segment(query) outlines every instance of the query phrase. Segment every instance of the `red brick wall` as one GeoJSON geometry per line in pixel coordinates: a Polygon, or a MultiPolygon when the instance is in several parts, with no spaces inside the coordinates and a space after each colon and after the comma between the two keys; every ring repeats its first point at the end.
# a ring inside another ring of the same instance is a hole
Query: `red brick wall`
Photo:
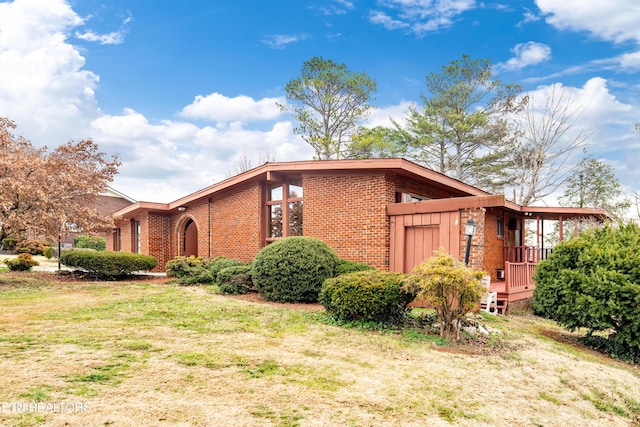
{"type": "Polygon", "coordinates": [[[310,176],[306,174],[303,178],[304,198],[304,218],[303,227],[305,236],[317,237],[333,248],[340,257],[354,261],[363,262],[380,269],[387,270],[389,265],[389,219],[386,214],[386,205],[395,201],[395,186],[392,178],[388,178],[384,175],[370,176],[358,176],[350,175],[344,176],[324,175],[310,176]]]}
{"type": "Polygon", "coordinates": [[[497,281],[497,269],[504,269],[504,253],[503,249],[504,245],[504,236],[500,238],[497,234],[497,218],[503,219],[503,235],[506,231],[507,225],[505,220],[503,211],[495,209],[488,209],[485,218],[485,237],[484,260],[484,265],[483,269],[491,276],[492,281],[497,281]]]}
{"type": "MultiPolygon", "coordinates": [[[[441,191],[384,173],[334,175],[321,173],[309,173],[302,176],[303,194],[303,235],[321,239],[334,249],[339,257],[366,263],[380,269],[388,270],[390,229],[389,218],[386,213],[386,204],[395,203],[396,191],[400,190],[432,198],[438,198],[448,196],[441,191]]],[[[217,195],[196,205],[189,205],[186,211],[167,217],[152,214],[139,217],[142,227],[142,252],[152,255],[158,259],[158,270],[163,270],[167,261],[183,252],[182,232],[188,219],[194,220],[198,230],[198,255],[208,258],[221,255],[247,262],[252,261],[257,253],[265,244],[266,211],[263,202],[266,183],[249,182],[242,187],[217,195]]],[[[484,210],[472,211],[479,228],[474,241],[472,256],[474,265],[482,266],[482,253],[484,222],[484,210]]],[[[122,226],[122,251],[134,251],[132,227],[127,219],[122,226]]],[[[466,242],[466,236],[460,236],[461,246],[466,242]]],[[[113,234],[108,247],[113,249],[113,234]]]]}
{"type": "Polygon", "coordinates": [[[131,202],[127,200],[122,198],[102,195],[99,195],[92,206],[95,209],[103,216],[106,216],[114,212],[132,204],[131,202]]]}
{"type": "Polygon", "coordinates": [[[252,261],[255,255],[261,247],[260,232],[260,214],[261,210],[260,201],[261,184],[257,183],[252,183],[240,189],[215,198],[210,201],[206,200],[196,206],[189,206],[185,212],[172,216],[168,225],[170,231],[165,234],[171,238],[165,240],[164,244],[170,247],[165,262],[183,252],[182,234],[186,223],[190,218],[195,222],[198,232],[198,255],[207,258],[222,256],[248,262],[252,261]],[[211,232],[208,226],[211,220],[211,232]]]}
{"type": "Polygon", "coordinates": [[[262,248],[261,235],[261,211],[266,208],[261,206],[260,197],[262,186],[259,182],[253,184],[214,201],[212,207],[212,221],[211,256],[216,257],[221,255],[246,262],[251,262],[257,253],[262,248]]]}
{"type": "Polygon", "coordinates": [[[475,235],[472,237],[470,249],[469,266],[477,270],[481,270],[485,269],[484,260],[485,232],[485,208],[474,208],[472,209],[465,209],[460,211],[460,252],[461,260],[464,260],[465,253],[468,237],[465,233],[465,226],[469,218],[473,218],[476,225],[475,235]]]}

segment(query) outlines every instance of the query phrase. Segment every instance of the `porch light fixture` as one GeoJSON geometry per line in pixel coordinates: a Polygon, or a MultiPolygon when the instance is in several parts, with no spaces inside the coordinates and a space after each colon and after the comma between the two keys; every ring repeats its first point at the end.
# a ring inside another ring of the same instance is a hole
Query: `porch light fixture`
{"type": "Polygon", "coordinates": [[[187,207],[185,206],[180,206],[176,209],[180,212],[182,212],[186,211],[187,207]]]}
{"type": "Polygon", "coordinates": [[[476,230],[476,226],[475,222],[473,218],[469,218],[465,226],[465,235],[467,235],[467,241],[466,245],[464,262],[468,267],[470,255],[470,250],[472,238],[475,234],[476,230]]]}

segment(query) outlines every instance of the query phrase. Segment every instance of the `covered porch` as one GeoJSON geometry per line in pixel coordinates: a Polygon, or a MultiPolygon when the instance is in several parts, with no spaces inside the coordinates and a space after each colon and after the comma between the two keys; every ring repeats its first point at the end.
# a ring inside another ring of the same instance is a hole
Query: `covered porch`
{"type": "Polygon", "coordinates": [[[508,206],[504,206],[504,212],[511,218],[517,217],[522,223],[522,227],[515,231],[522,234],[511,241],[505,240],[503,244],[502,258],[503,270],[497,270],[496,278],[491,281],[490,292],[497,292],[498,298],[498,307],[502,313],[506,312],[510,307],[527,308],[532,300],[535,287],[534,275],[536,266],[539,262],[547,259],[555,246],[569,236],[576,236],[581,230],[586,228],[585,224],[591,225],[612,219],[611,215],[604,210],[579,208],[520,207],[519,212],[514,211],[508,206]],[[515,242],[524,244],[516,246],[510,246],[515,242]]]}
{"type": "MultiPolygon", "coordinates": [[[[468,251],[468,265],[473,268],[486,271],[490,277],[490,292],[497,292],[499,310],[504,313],[511,308],[529,307],[535,287],[533,276],[537,263],[547,258],[553,252],[553,247],[569,234],[577,233],[585,222],[600,222],[612,218],[606,211],[598,209],[574,208],[523,207],[505,200],[504,196],[493,195],[440,199],[409,203],[399,203],[387,205],[387,213],[390,219],[390,270],[408,273],[416,266],[442,248],[456,258],[462,261],[468,251]],[[476,223],[476,233],[470,237],[465,234],[465,225],[471,218],[476,223]]],[[[417,300],[414,305],[421,306],[417,300]]]]}

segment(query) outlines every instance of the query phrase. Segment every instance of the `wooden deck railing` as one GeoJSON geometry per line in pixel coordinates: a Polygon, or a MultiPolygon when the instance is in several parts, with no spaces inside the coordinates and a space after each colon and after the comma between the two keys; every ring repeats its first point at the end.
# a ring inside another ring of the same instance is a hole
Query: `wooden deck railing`
{"type": "Polygon", "coordinates": [[[533,274],[535,270],[535,264],[527,262],[519,263],[505,262],[505,277],[506,293],[512,293],[522,291],[535,289],[535,284],[533,280],[533,274]]]}
{"type": "Polygon", "coordinates": [[[516,263],[536,263],[547,258],[553,249],[551,248],[540,248],[532,246],[510,246],[508,247],[504,247],[504,258],[505,262],[516,263]]]}

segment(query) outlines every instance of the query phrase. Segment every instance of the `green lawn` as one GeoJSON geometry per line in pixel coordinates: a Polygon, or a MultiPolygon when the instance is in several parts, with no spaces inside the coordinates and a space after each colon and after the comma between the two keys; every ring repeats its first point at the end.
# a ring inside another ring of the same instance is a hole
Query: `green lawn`
{"type": "Polygon", "coordinates": [[[502,331],[483,344],[446,345],[421,330],[388,332],[333,326],[322,310],[295,309],[218,295],[212,287],[179,287],[158,279],[134,282],[58,282],[41,273],[0,273],[0,425],[142,426],[147,425],[322,426],[529,425],[562,426],[640,425],[640,370],[575,345],[574,338],[549,322],[530,316],[503,316],[487,319],[489,325],[502,331]]]}

